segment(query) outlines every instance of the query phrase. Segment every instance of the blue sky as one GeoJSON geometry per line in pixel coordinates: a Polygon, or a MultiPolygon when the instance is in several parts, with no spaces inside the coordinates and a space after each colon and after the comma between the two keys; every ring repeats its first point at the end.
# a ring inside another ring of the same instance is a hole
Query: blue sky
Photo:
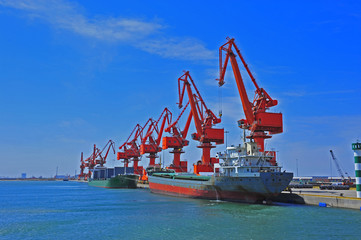
{"type": "MultiPolygon", "coordinates": [[[[23,172],[36,176],[52,176],[59,165],[59,172],[72,174],[79,169],[80,152],[90,156],[92,144],[103,145],[110,139],[121,145],[136,124],[143,123],[150,117],[157,117],[166,106],[177,116],[177,78],[183,74],[183,70],[189,70],[207,104],[215,113],[220,109],[219,96],[221,90],[223,117],[220,126],[230,132],[227,137],[229,145],[239,143],[240,130],[236,127],[236,120],[244,117],[231,68],[227,72],[225,84],[220,91],[215,80],[218,75],[218,47],[225,43],[227,36],[234,37],[257,81],[280,104],[273,110],[284,114],[284,133],[273,137],[265,146],[278,150],[279,160],[286,170],[296,172],[296,158],[300,175],[330,175],[330,149],[332,149],[346,171],[354,175],[351,143],[361,138],[361,67],[361,2],[355,1],[229,1],[225,5],[215,1],[100,1],[81,0],[77,1],[57,0],[0,0],[0,80],[1,84],[0,105],[0,164],[0,176],[19,176],[23,172]]],[[[200,153],[193,141],[182,158],[192,163],[200,159],[200,153]]],[[[246,87],[252,100],[254,88],[249,79],[245,77],[246,87]]],[[[169,154],[164,153],[166,163],[171,161],[169,154]]],[[[224,150],[225,146],[219,146],[213,153],[224,150]]],[[[338,176],[333,165],[333,175],[338,176]]],[[[142,165],[148,165],[144,157],[142,165]]]]}

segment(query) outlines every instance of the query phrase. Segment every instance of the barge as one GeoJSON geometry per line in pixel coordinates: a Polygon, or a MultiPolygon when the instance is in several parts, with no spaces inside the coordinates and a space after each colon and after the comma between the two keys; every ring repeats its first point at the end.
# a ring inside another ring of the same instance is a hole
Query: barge
{"type": "Polygon", "coordinates": [[[112,168],[102,167],[96,167],[91,171],[93,172],[92,176],[88,181],[88,185],[90,186],[106,188],[137,188],[137,184],[139,177],[139,175],[134,174],[134,169],[131,167],[116,167],[112,168]]]}

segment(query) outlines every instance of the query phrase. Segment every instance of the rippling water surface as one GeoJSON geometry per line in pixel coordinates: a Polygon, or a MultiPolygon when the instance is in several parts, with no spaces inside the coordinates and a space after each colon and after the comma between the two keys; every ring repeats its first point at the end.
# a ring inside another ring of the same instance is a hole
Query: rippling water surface
{"type": "Polygon", "coordinates": [[[177,198],[153,194],[149,190],[137,189],[106,189],[90,187],[85,183],[71,182],[60,182],[0,181],[0,239],[96,239],[361,239],[361,211],[296,205],[281,205],[275,206],[255,205],[177,198]]]}

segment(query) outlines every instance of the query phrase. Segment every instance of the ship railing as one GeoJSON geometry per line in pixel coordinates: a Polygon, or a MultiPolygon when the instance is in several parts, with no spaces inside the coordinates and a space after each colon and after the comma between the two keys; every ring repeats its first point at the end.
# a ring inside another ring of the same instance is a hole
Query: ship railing
{"type": "MultiPolygon", "coordinates": [[[[281,171],[281,167],[277,166],[241,166],[243,167],[239,166],[229,165],[229,166],[221,164],[220,165],[220,169],[224,169],[239,168],[246,168],[250,170],[249,172],[251,173],[256,172],[279,172],[281,171]]],[[[215,172],[215,176],[220,176],[225,175],[227,174],[220,171],[218,172],[219,173],[215,172]]]]}
{"type": "MultiPolygon", "coordinates": [[[[262,169],[256,169],[259,167],[250,167],[250,171],[249,173],[267,172],[280,172],[280,168],[276,168],[262,169]]],[[[218,177],[219,176],[229,176],[229,173],[220,171],[218,172],[214,172],[214,176],[218,177]]],[[[232,175],[237,176],[237,175],[242,173],[243,172],[239,172],[237,173],[233,172],[232,175]]]]}
{"type": "Polygon", "coordinates": [[[268,151],[270,152],[266,152],[265,156],[274,157],[275,157],[275,155],[273,151],[268,151]]]}
{"type": "Polygon", "coordinates": [[[275,156],[274,152],[270,151],[272,152],[262,152],[254,153],[254,156],[265,157],[273,157],[271,158],[275,157],[275,156]]]}

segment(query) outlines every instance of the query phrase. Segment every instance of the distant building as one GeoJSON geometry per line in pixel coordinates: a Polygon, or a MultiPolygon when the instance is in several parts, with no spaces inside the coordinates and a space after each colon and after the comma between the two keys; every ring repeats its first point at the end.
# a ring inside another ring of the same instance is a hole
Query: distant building
{"type": "Polygon", "coordinates": [[[22,173],[21,176],[22,179],[25,179],[26,177],[26,173],[22,173]]]}

